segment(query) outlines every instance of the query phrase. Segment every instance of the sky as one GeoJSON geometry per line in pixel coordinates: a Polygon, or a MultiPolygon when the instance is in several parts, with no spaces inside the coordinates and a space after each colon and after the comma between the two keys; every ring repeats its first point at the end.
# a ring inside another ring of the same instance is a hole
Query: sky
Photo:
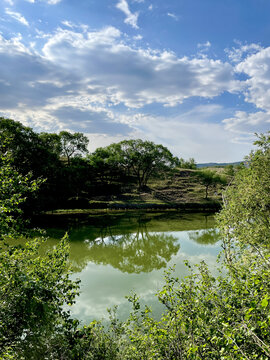
{"type": "Polygon", "coordinates": [[[262,133],[270,130],[270,0],[52,0],[0,0],[0,116],[10,118],[31,127],[36,131],[57,132],[64,130],[72,132],[82,132],[89,137],[89,151],[123,140],[140,138],[167,146],[174,155],[186,159],[193,157],[198,162],[227,162],[240,161],[250,152],[256,133],[262,133]]]}

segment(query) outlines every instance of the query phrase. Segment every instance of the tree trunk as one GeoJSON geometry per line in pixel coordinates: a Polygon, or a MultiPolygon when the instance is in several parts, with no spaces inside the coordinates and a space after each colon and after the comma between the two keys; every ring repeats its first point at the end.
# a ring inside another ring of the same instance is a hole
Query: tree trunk
{"type": "Polygon", "coordinates": [[[209,185],[207,185],[205,189],[205,199],[208,199],[208,191],[209,185]]]}

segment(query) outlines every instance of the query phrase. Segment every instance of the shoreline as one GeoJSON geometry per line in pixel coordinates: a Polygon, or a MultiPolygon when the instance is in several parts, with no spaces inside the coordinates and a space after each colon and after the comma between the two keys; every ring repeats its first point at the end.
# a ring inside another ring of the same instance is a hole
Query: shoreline
{"type": "Polygon", "coordinates": [[[68,209],[57,209],[44,211],[36,215],[49,215],[72,214],[85,214],[110,212],[127,211],[140,211],[140,210],[152,212],[159,211],[176,211],[199,212],[215,212],[219,211],[222,207],[221,202],[210,202],[208,203],[188,203],[166,204],[144,203],[137,204],[135,203],[105,203],[91,204],[92,206],[88,208],[68,209]]]}

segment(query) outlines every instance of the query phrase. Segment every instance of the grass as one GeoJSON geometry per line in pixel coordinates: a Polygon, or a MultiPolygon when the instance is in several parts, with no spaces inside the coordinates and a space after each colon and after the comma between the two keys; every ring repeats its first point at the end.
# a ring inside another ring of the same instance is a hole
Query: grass
{"type": "MultiPolygon", "coordinates": [[[[214,189],[209,189],[209,198],[205,200],[205,187],[199,183],[197,178],[194,175],[197,171],[186,169],[177,169],[175,172],[163,179],[153,179],[149,181],[147,188],[143,191],[139,191],[135,185],[127,192],[117,195],[109,196],[100,200],[100,198],[92,198],[89,206],[98,208],[103,206],[109,208],[143,208],[151,207],[170,208],[192,208],[196,205],[207,208],[212,206],[216,207],[222,201],[221,194],[221,186],[214,189]]],[[[225,169],[216,169],[217,172],[222,173],[225,169]]]]}
{"type": "MultiPolygon", "coordinates": [[[[186,169],[177,169],[165,178],[151,179],[148,184],[147,188],[140,192],[135,184],[126,184],[123,192],[118,194],[103,196],[93,196],[89,202],[89,207],[86,209],[64,209],[53,212],[56,213],[83,213],[91,211],[101,211],[105,209],[111,210],[140,209],[146,210],[147,209],[155,210],[178,209],[197,211],[215,211],[220,208],[222,200],[221,194],[222,190],[221,185],[215,188],[209,189],[209,198],[205,200],[205,187],[201,185],[195,175],[197,171],[186,169]]],[[[224,169],[215,169],[219,174],[225,170],[224,169]]]]}

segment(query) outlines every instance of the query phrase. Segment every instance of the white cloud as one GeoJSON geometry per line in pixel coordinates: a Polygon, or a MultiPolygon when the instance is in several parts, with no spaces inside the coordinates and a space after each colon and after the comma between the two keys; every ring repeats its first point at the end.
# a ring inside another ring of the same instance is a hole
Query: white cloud
{"type": "Polygon", "coordinates": [[[208,51],[211,46],[211,45],[210,41],[206,41],[205,43],[198,43],[197,46],[200,51],[200,52],[204,52],[208,51]]]}
{"type": "Polygon", "coordinates": [[[244,74],[248,76],[248,78],[245,82],[246,88],[245,96],[246,101],[253,103],[258,108],[270,111],[270,47],[261,50],[252,55],[250,55],[236,66],[236,71],[244,74]]]}
{"type": "Polygon", "coordinates": [[[136,35],[138,36],[134,36],[133,39],[137,41],[138,40],[142,40],[143,38],[143,36],[141,35],[136,35]]]}
{"type": "Polygon", "coordinates": [[[126,15],[126,19],[123,21],[127,24],[131,25],[133,28],[138,29],[138,27],[137,23],[139,14],[138,12],[134,13],[131,12],[129,8],[128,2],[125,0],[119,0],[119,1],[116,6],[119,10],[120,10],[126,15]]]}
{"type": "Polygon", "coordinates": [[[37,1],[41,1],[45,2],[50,5],[55,5],[61,2],[63,0],[24,0],[31,3],[35,3],[37,1]]]}
{"type": "Polygon", "coordinates": [[[255,109],[249,113],[245,111],[238,111],[231,117],[222,120],[226,131],[229,131],[232,135],[232,141],[238,143],[251,143],[254,139],[254,132],[264,132],[269,131],[270,127],[270,47],[264,48],[256,44],[251,44],[249,45],[245,45],[228,53],[232,60],[239,63],[235,67],[235,71],[247,77],[247,79],[242,81],[243,85],[243,92],[245,96],[245,101],[252,103],[260,111],[255,111],[255,109]]]}
{"type": "MultiPolygon", "coordinates": [[[[192,120],[192,113],[190,117],[186,116],[185,117],[179,116],[173,117],[161,117],[145,116],[137,126],[139,130],[136,134],[137,137],[150,140],[156,143],[161,143],[171,149],[175,155],[185,158],[193,157],[198,162],[206,162],[210,161],[217,162],[228,162],[240,160],[250,151],[250,144],[245,144],[233,141],[233,137],[230,131],[224,131],[223,125],[219,123],[212,123],[205,120],[196,119],[192,120]]],[[[209,109],[206,109],[206,115],[209,109]]],[[[202,106],[201,111],[204,111],[202,106]]]]}
{"type": "Polygon", "coordinates": [[[244,56],[248,56],[252,54],[254,54],[263,49],[262,48],[259,44],[253,44],[255,43],[243,45],[241,43],[237,43],[239,44],[239,47],[237,48],[233,47],[232,49],[225,49],[225,51],[227,54],[230,60],[236,63],[240,62],[242,60],[244,56]]]}
{"type": "Polygon", "coordinates": [[[51,5],[55,5],[61,2],[63,0],[46,0],[47,3],[51,5]]]}
{"type": "Polygon", "coordinates": [[[75,24],[67,20],[63,20],[65,21],[61,21],[63,22],[61,23],[67,27],[72,28],[76,27],[75,24]]]}
{"type": "Polygon", "coordinates": [[[179,17],[173,13],[168,12],[167,15],[177,21],[179,20],[179,17]]]}
{"type": "Polygon", "coordinates": [[[14,4],[13,0],[3,0],[11,6],[15,5],[14,4]]]}
{"type": "Polygon", "coordinates": [[[153,5],[151,3],[148,8],[148,10],[152,11],[153,9],[153,5]]]}
{"type": "MultiPolygon", "coordinates": [[[[22,38],[23,37],[19,34],[15,37],[12,38],[8,40],[4,39],[4,38],[0,33],[0,53],[4,54],[5,56],[9,56],[12,58],[13,55],[21,54],[22,53],[26,55],[31,55],[32,52],[21,42],[22,38]]],[[[2,76],[4,75],[3,73],[2,76]]]]}
{"type": "Polygon", "coordinates": [[[210,41],[206,41],[205,43],[198,43],[197,46],[199,48],[207,48],[211,47],[211,45],[210,41]]]}
{"type": "Polygon", "coordinates": [[[247,113],[243,111],[237,111],[233,118],[224,119],[223,122],[225,125],[225,129],[237,134],[245,136],[250,136],[257,132],[262,133],[270,130],[270,112],[266,112],[260,111],[253,113],[247,113]]]}
{"type": "Polygon", "coordinates": [[[5,13],[17,21],[26,26],[30,26],[29,25],[28,21],[20,14],[21,13],[15,12],[7,8],[5,9],[5,13]]]}
{"type": "Polygon", "coordinates": [[[110,27],[98,32],[90,32],[83,34],[69,30],[59,29],[48,41],[44,47],[43,52],[44,56],[56,65],[64,68],[83,78],[90,83],[96,83],[103,87],[105,94],[115,103],[121,102],[130,107],[137,107],[156,102],[169,106],[173,106],[182,102],[189,97],[197,96],[209,98],[215,97],[225,91],[233,92],[240,89],[240,82],[234,79],[234,69],[230,64],[206,58],[178,58],[175,54],[165,51],[161,52],[141,49],[134,49],[121,41],[121,34],[117,29],[110,27]]]}

